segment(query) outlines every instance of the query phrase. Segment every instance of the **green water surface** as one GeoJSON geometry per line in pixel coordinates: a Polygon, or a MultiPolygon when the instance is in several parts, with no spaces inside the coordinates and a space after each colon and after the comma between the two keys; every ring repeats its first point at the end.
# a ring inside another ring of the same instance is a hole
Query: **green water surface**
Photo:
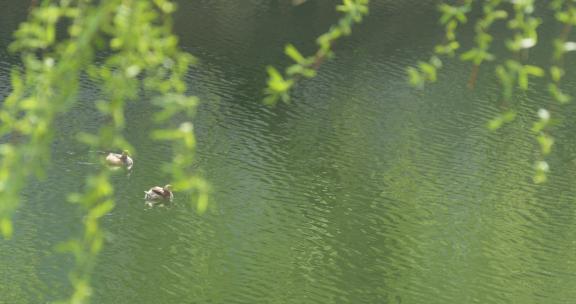
{"type": "MultiPolygon", "coordinates": [[[[482,71],[477,90],[466,89],[470,66],[456,62],[447,62],[438,83],[419,91],[406,84],[405,68],[429,57],[441,34],[433,1],[373,1],[370,16],[350,37],[335,44],[336,58],[324,64],[316,78],[302,82],[293,93],[292,103],[271,108],[261,105],[266,65],[282,66],[289,62],[282,53],[285,42],[291,42],[308,54],[314,49],[314,39],[338,19],[334,7],[338,1],[311,0],[294,8],[289,1],[181,0],[175,26],[183,48],[199,57],[199,64],[187,75],[191,93],[203,100],[194,122],[198,139],[197,168],[214,188],[208,212],[200,216],[186,202],[186,194],[176,193],[176,207],[147,209],[142,198],[145,189],[170,182],[160,167],[170,156],[169,146],[151,141],[147,133],[155,127],[150,119],[155,109],[143,99],[128,103],[126,136],[135,148],[133,174],[115,174],[117,208],[103,218],[107,241],[92,278],[94,303],[459,303],[576,303],[576,182],[574,106],[566,106],[554,133],[557,143],[549,162],[552,169],[548,184],[534,185],[532,178],[538,148],[530,129],[536,110],[547,102],[545,91],[535,88],[518,98],[519,119],[495,133],[486,129],[485,123],[500,112],[498,83],[491,77],[491,66],[482,71]]],[[[52,164],[45,180],[32,181],[24,193],[24,201],[14,219],[15,233],[13,240],[0,240],[0,303],[45,303],[66,297],[72,291],[67,276],[73,264],[72,257],[56,253],[54,246],[79,234],[83,214],[65,200],[68,192],[82,190],[85,175],[97,168],[100,151],[92,151],[76,141],[73,135],[80,131],[95,131],[104,120],[93,107],[100,94],[93,84],[84,81],[77,106],[57,121],[52,164]]],[[[0,4],[0,98],[9,94],[9,70],[19,65],[17,58],[6,51],[12,32],[27,14],[27,1],[3,0],[0,4]]],[[[567,81],[564,89],[574,94],[574,82],[567,81]]]]}

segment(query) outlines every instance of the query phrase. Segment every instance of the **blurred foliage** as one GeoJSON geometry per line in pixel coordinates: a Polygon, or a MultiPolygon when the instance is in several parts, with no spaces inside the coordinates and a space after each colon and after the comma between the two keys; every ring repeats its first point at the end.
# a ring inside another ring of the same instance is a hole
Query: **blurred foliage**
{"type": "MultiPolygon", "coordinates": [[[[134,150],[127,139],[122,135],[125,124],[124,110],[126,101],[138,100],[143,92],[157,97],[152,99],[160,110],[155,119],[162,128],[150,134],[154,139],[172,141],[175,155],[167,168],[176,191],[189,191],[198,211],[202,212],[207,208],[207,182],[192,174],[191,166],[195,149],[195,141],[192,122],[186,121],[173,128],[168,127],[175,114],[186,113],[187,120],[191,118],[198,102],[196,98],[187,96],[184,76],[194,57],[178,49],[178,38],[172,34],[172,14],[177,7],[169,0],[109,0],[105,1],[75,0],[45,0],[31,11],[28,20],[20,25],[10,49],[21,56],[23,67],[13,69],[11,77],[12,91],[0,108],[0,138],[6,139],[0,146],[0,230],[5,238],[10,238],[14,231],[11,219],[21,200],[20,193],[32,176],[42,177],[49,162],[55,119],[67,112],[78,99],[79,78],[88,77],[100,86],[102,99],[94,101],[98,110],[108,118],[96,134],[77,134],[79,140],[96,150],[134,150]],[[106,54],[105,58],[94,59],[96,52],[106,54]]],[[[62,251],[71,253],[75,259],[75,266],[70,278],[74,292],[65,303],[87,303],[91,294],[90,277],[97,255],[102,249],[104,238],[99,219],[114,208],[114,187],[109,178],[110,174],[103,162],[97,171],[86,178],[85,188],[82,193],[69,194],[69,200],[84,210],[84,230],[80,236],[57,247],[62,251]]]]}
{"type": "Polygon", "coordinates": [[[268,76],[267,87],[265,90],[265,97],[264,102],[269,105],[274,105],[280,100],[287,103],[290,99],[290,91],[301,77],[310,78],[315,76],[317,70],[325,59],[333,57],[332,46],[341,37],[350,35],[353,25],[362,21],[363,17],[368,14],[368,10],[369,0],[343,0],[341,4],[335,8],[343,15],[336,24],[331,27],[329,31],[319,36],[316,41],[319,47],[315,54],[308,56],[302,55],[294,45],[290,44],[286,45],[284,53],[296,63],[285,69],[285,76],[272,66],[267,67],[268,76]]]}
{"type": "Polygon", "coordinates": [[[495,74],[501,86],[500,102],[505,108],[502,113],[489,121],[487,125],[489,129],[496,130],[517,117],[514,102],[517,91],[526,93],[536,78],[547,79],[550,102],[542,105],[537,114],[532,129],[539,149],[535,165],[534,182],[539,183],[546,181],[546,173],[550,170],[545,159],[551,152],[555,141],[551,134],[550,117],[554,114],[551,109],[559,109],[552,104],[566,104],[573,98],[561,90],[561,82],[565,74],[564,61],[565,53],[576,50],[576,42],[568,41],[569,34],[576,23],[576,0],[552,0],[545,6],[535,6],[535,0],[510,1],[498,0],[477,1],[461,0],[454,4],[443,3],[438,6],[440,14],[440,22],[444,27],[444,41],[435,47],[433,56],[426,62],[419,62],[416,67],[408,67],[407,72],[409,81],[413,86],[421,88],[427,83],[436,82],[438,70],[442,67],[442,57],[451,58],[458,54],[461,45],[458,41],[457,31],[470,19],[471,14],[478,15],[474,28],[474,46],[458,55],[461,61],[473,63],[468,85],[471,89],[475,87],[480,65],[487,61],[496,61],[495,74]],[[537,9],[550,9],[554,15],[554,20],[562,30],[553,41],[553,45],[543,46],[552,49],[550,66],[528,65],[530,49],[540,46],[537,31],[543,20],[535,15],[537,9]],[[510,55],[503,58],[497,58],[490,50],[494,40],[491,28],[496,22],[500,22],[508,29],[507,38],[497,41],[504,44],[510,55]]]}

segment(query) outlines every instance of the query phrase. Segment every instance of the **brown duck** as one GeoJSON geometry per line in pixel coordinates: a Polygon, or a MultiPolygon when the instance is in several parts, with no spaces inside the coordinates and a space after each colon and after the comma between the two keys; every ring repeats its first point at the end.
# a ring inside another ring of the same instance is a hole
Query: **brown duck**
{"type": "Polygon", "coordinates": [[[174,196],[171,190],[172,190],[172,186],[168,184],[169,185],[167,185],[163,187],[155,186],[151,188],[147,191],[144,191],[145,195],[144,199],[149,202],[155,202],[159,203],[169,201],[167,202],[172,202],[174,196]]]}
{"type": "Polygon", "coordinates": [[[111,166],[120,167],[125,167],[127,170],[131,170],[133,165],[133,161],[131,157],[128,155],[128,151],[124,151],[120,154],[116,153],[109,153],[106,158],[106,163],[111,166]]]}

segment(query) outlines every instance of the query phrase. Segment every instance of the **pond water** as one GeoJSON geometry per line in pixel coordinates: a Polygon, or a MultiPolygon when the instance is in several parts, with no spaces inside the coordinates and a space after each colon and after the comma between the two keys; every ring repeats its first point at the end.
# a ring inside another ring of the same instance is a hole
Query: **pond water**
{"type": "MultiPolygon", "coordinates": [[[[281,50],[288,41],[308,53],[314,49],[314,39],[336,21],[335,1],[312,0],[294,8],[288,1],[197,0],[180,3],[175,23],[183,48],[199,57],[199,64],[187,75],[192,94],[199,96],[203,102],[194,121],[198,139],[197,168],[214,188],[208,212],[200,216],[186,202],[186,195],[176,193],[176,207],[146,209],[142,198],[144,189],[169,182],[160,165],[171,154],[168,146],[150,141],[152,107],[140,101],[128,103],[126,136],[135,148],[135,170],[130,176],[115,174],[117,208],[103,218],[107,241],[92,278],[94,303],[569,303],[576,299],[576,199],[575,180],[573,106],[564,107],[563,124],[554,130],[557,144],[549,162],[552,170],[547,184],[534,185],[532,165],[537,157],[537,145],[529,129],[538,108],[547,104],[545,91],[535,89],[518,98],[519,119],[495,133],[486,129],[486,122],[500,112],[498,83],[490,77],[482,77],[477,90],[466,89],[470,66],[456,62],[447,62],[438,83],[418,91],[406,83],[405,68],[429,57],[434,44],[441,38],[434,1],[373,1],[370,17],[348,38],[336,43],[336,58],[322,66],[316,78],[302,82],[294,92],[292,103],[271,108],[261,105],[266,65],[282,66],[288,63],[281,50]]],[[[66,276],[73,263],[71,257],[54,252],[54,246],[79,234],[81,213],[66,201],[66,192],[82,190],[84,176],[96,167],[100,151],[90,151],[72,136],[80,130],[95,130],[102,121],[92,105],[99,92],[89,83],[84,83],[77,107],[57,121],[52,165],[45,180],[32,181],[24,193],[24,201],[14,219],[15,233],[13,240],[0,240],[0,303],[44,303],[63,298],[72,290],[66,276]]],[[[27,1],[7,0],[0,2],[0,98],[9,94],[9,70],[19,62],[6,51],[12,32],[27,13],[27,1]]],[[[566,90],[574,92],[573,82],[566,82],[566,90]]],[[[492,73],[488,66],[481,76],[492,73]]]]}

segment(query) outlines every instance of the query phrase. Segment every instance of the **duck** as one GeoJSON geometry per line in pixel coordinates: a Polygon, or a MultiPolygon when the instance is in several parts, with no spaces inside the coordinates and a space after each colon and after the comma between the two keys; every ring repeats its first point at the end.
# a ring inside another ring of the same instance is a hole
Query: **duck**
{"type": "Polygon", "coordinates": [[[172,185],[168,184],[163,187],[155,186],[151,188],[147,191],[144,191],[145,195],[144,199],[148,202],[157,203],[168,202],[172,202],[174,197],[174,196],[171,190],[172,190],[172,185]]]}
{"type": "Polygon", "coordinates": [[[128,156],[128,151],[124,150],[121,154],[115,153],[109,153],[106,158],[106,163],[111,166],[122,167],[126,167],[127,170],[131,170],[133,165],[133,161],[131,157],[128,156]]]}

